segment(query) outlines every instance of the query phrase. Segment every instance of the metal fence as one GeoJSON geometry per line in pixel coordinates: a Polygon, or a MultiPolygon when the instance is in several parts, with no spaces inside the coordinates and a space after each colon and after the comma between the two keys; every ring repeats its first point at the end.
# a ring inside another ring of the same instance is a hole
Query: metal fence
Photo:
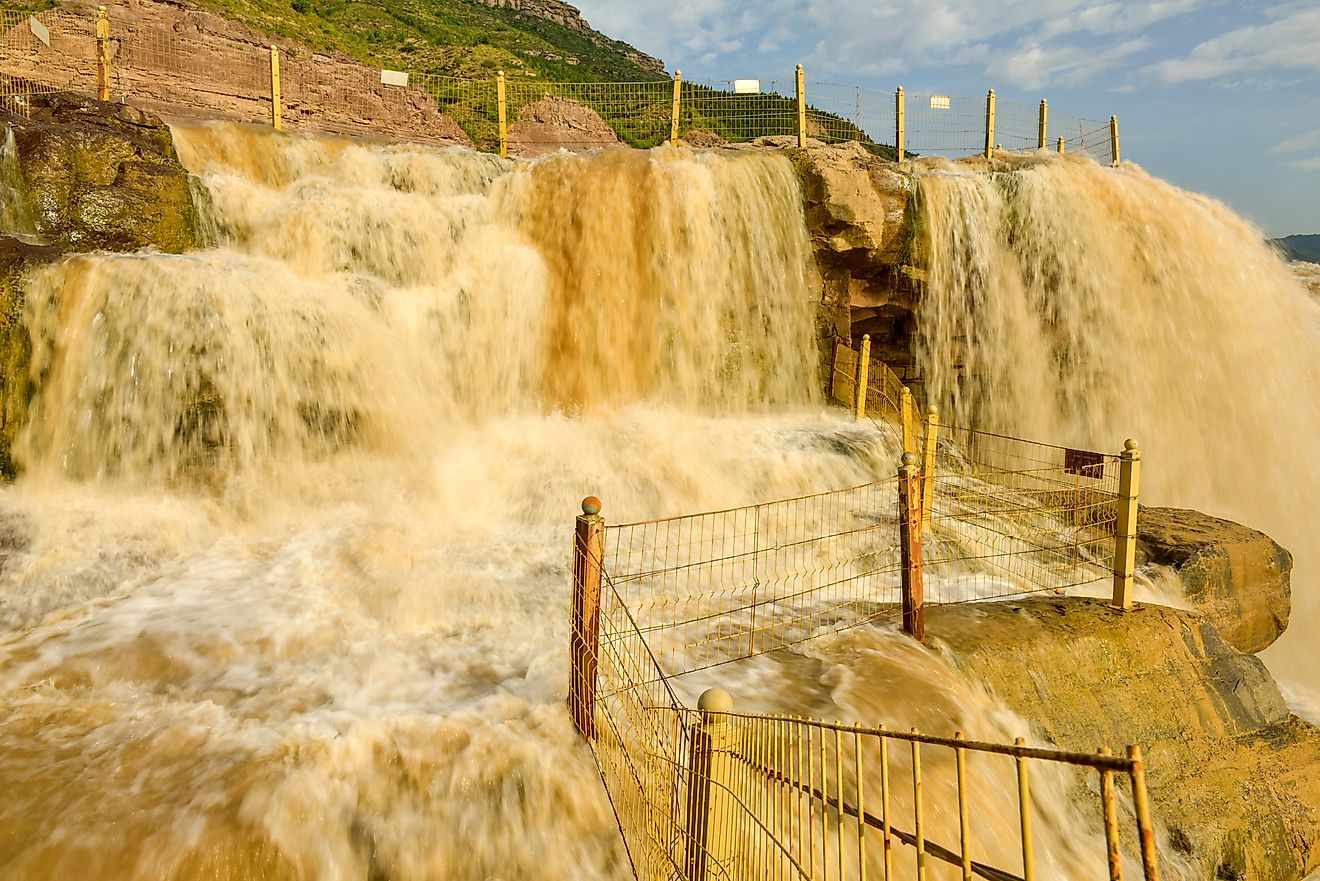
{"type": "Polygon", "coordinates": [[[904,93],[807,79],[801,67],[784,77],[702,82],[675,79],[621,83],[557,83],[497,74],[485,79],[461,79],[422,73],[371,69],[294,46],[268,46],[238,35],[143,21],[112,7],[98,17],[53,10],[37,14],[0,9],[0,105],[25,115],[33,95],[66,91],[120,100],[165,114],[225,118],[321,133],[402,138],[427,143],[459,143],[506,155],[532,155],[562,148],[580,149],[619,145],[647,148],[683,140],[701,146],[745,142],[772,135],[796,140],[798,144],[857,142],[890,159],[914,154],[963,155],[1048,148],[1085,153],[1103,162],[1119,159],[1117,124],[1047,112],[1049,108],[981,98],[904,93]]]}

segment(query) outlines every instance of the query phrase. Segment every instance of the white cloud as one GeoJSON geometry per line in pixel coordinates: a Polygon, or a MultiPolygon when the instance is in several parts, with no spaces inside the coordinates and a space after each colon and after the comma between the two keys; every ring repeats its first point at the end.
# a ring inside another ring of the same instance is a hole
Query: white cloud
{"type": "Polygon", "coordinates": [[[998,81],[1006,81],[1025,88],[1037,88],[1050,81],[1068,85],[1074,85],[1086,82],[1100,72],[1119,66],[1125,59],[1148,48],[1151,42],[1145,38],[1135,38],[1100,50],[1090,47],[1074,45],[1056,46],[1034,43],[1019,46],[1004,54],[995,54],[986,72],[998,81]]]}
{"type": "Polygon", "coordinates": [[[1287,163],[1286,167],[1293,170],[1300,171],[1309,171],[1320,172],[1320,156],[1299,160],[1287,163]]]}
{"type": "Polygon", "coordinates": [[[1276,5],[1267,10],[1268,23],[1241,27],[1199,44],[1186,57],[1162,62],[1153,68],[1166,80],[1173,83],[1213,79],[1229,74],[1266,70],[1303,70],[1320,73],[1320,7],[1311,3],[1287,3],[1276,5]]]}
{"type": "Polygon", "coordinates": [[[1287,138],[1269,150],[1270,154],[1284,154],[1302,152],[1312,150],[1320,150],[1320,131],[1315,131],[1287,138]]]}

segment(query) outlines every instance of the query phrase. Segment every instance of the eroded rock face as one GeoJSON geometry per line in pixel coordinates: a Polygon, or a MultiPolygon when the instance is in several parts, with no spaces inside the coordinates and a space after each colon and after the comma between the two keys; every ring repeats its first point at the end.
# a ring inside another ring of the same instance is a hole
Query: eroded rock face
{"type": "Polygon", "coordinates": [[[1187,601],[1239,652],[1256,653],[1271,645],[1287,628],[1290,612],[1292,555],[1263,533],[1230,521],[1186,509],[1141,507],[1138,519],[1138,560],[1172,567],[1181,576],[1187,601]]]}
{"type": "Polygon", "coordinates": [[[198,218],[190,196],[188,174],[178,160],[168,127],[157,117],[126,105],[106,103],[78,96],[60,95],[37,98],[31,120],[12,119],[24,198],[37,236],[48,243],[83,250],[95,249],[129,251],[153,248],[176,254],[197,246],[198,218]]]}
{"type": "Polygon", "coordinates": [[[517,156],[532,157],[561,150],[580,151],[623,145],[621,139],[595,110],[585,105],[555,96],[547,96],[522,109],[519,120],[510,126],[508,132],[510,152],[517,156]]]}
{"type": "MultiPolygon", "coordinates": [[[[869,153],[860,143],[831,146],[813,146],[791,153],[802,183],[806,221],[824,284],[819,331],[822,337],[850,340],[864,333],[872,335],[872,353],[892,366],[902,379],[912,367],[910,339],[917,294],[915,282],[918,274],[912,267],[911,182],[899,165],[869,153]]],[[[821,351],[833,351],[827,343],[821,351]]]]}
{"type": "MultiPolygon", "coordinates": [[[[1043,737],[1062,748],[1090,752],[1103,745],[1118,750],[1132,742],[1143,747],[1151,799],[1167,845],[1191,860],[1206,878],[1280,881],[1302,878],[1320,863],[1320,730],[1292,716],[1263,663],[1226,643],[1211,623],[1190,613],[1149,605],[1123,613],[1098,600],[1039,598],[1020,602],[972,604],[931,608],[927,613],[931,641],[1017,713],[1033,721],[1043,737]]],[[[1078,777],[1078,798],[1097,799],[1078,777]]]]}
{"type": "MultiPolygon", "coordinates": [[[[0,236],[0,475],[11,477],[17,472],[9,453],[17,433],[26,420],[30,396],[29,364],[31,357],[31,344],[23,319],[25,296],[22,285],[23,273],[31,266],[60,259],[64,252],[64,247],[33,244],[11,236],[0,236]]],[[[0,546],[3,546],[3,529],[0,527],[0,546]]],[[[4,553],[0,548],[0,566],[4,553]]]]}

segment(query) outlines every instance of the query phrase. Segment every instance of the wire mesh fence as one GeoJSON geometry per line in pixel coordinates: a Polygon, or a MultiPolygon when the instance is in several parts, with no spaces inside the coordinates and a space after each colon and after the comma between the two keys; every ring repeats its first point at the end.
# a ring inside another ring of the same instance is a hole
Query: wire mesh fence
{"type": "MultiPolygon", "coordinates": [[[[621,145],[648,149],[679,138],[697,146],[747,142],[768,136],[829,143],[856,142],[885,157],[894,159],[902,142],[911,154],[969,155],[986,148],[988,120],[984,98],[913,94],[902,100],[897,93],[862,86],[804,79],[800,69],[789,77],[695,82],[668,80],[637,82],[549,82],[524,76],[459,79],[427,73],[379,70],[291,45],[272,48],[244,30],[207,29],[190,20],[150,21],[113,7],[99,36],[95,13],[0,9],[0,106],[24,113],[28,95],[64,91],[107,95],[159,112],[195,118],[223,118],[341,135],[399,137],[426,143],[462,144],[493,152],[533,155],[561,149],[579,150],[621,145]]],[[[1109,123],[1058,113],[1052,124],[1050,145],[1107,160],[1113,149],[1109,123]]],[[[1010,150],[1036,150],[1039,137],[1034,108],[1002,102],[993,143],[1010,150]]]]}

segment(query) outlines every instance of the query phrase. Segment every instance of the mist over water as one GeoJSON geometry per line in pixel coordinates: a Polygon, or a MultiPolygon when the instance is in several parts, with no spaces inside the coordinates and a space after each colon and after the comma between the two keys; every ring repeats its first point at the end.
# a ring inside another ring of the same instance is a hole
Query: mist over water
{"type": "Polygon", "coordinates": [[[1262,530],[1295,554],[1292,624],[1280,642],[1262,655],[1278,675],[1309,688],[1320,688],[1313,640],[1320,623],[1320,603],[1315,588],[1320,561],[1314,538],[1320,523],[1320,469],[1314,447],[1320,432],[1320,308],[1256,230],[1215,200],[1179,190],[1129,164],[1114,170],[1077,157],[1012,158],[1013,169],[987,175],[943,161],[924,161],[919,180],[924,228],[929,236],[929,282],[918,316],[920,359],[930,392],[954,421],[1091,449],[1118,451],[1126,437],[1137,437],[1143,449],[1142,502],[1194,508],[1262,530]]]}

